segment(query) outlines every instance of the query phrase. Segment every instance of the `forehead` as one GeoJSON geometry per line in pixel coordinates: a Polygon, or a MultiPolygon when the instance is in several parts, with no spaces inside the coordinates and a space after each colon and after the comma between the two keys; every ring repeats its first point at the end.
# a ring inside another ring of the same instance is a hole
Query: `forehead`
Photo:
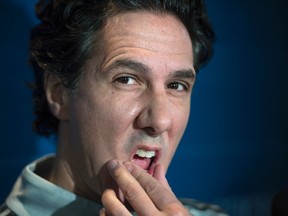
{"type": "Polygon", "coordinates": [[[146,50],[157,52],[176,54],[182,54],[186,52],[187,57],[193,58],[192,43],[188,31],[180,20],[171,14],[155,13],[141,11],[143,12],[127,12],[118,14],[109,18],[104,28],[104,42],[106,51],[109,52],[121,47],[135,47],[146,50]]]}
{"type": "Polygon", "coordinates": [[[170,30],[172,27],[174,30],[174,34],[166,35],[171,38],[179,33],[189,37],[188,33],[185,26],[183,24],[177,17],[169,13],[154,12],[142,11],[137,11],[135,12],[123,12],[115,15],[109,18],[108,19],[104,28],[107,33],[112,30],[116,33],[121,33],[124,31],[129,31],[129,29],[136,31],[138,30],[142,31],[144,27],[145,29],[149,28],[151,34],[157,34],[161,32],[166,33],[171,33],[170,30]]]}

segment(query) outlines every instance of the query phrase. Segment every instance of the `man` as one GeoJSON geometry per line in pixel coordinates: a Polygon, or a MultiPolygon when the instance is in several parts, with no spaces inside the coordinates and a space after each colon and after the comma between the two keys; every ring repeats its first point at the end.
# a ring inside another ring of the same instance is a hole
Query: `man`
{"type": "Polygon", "coordinates": [[[37,6],[37,14],[41,21],[32,31],[30,60],[35,72],[36,79],[34,93],[36,119],[35,128],[38,133],[47,136],[57,134],[57,155],[45,157],[27,166],[20,177],[2,209],[2,215],[129,215],[133,212],[138,215],[223,215],[218,208],[186,200],[180,202],[174,195],[165,178],[166,172],[187,124],[190,108],[190,98],[198,69],[209,60],[212,48],[213,34],[208,21],[202,0],[183,1],[87,0],[57,0],[49,1],[41,0],[37,6]]]}

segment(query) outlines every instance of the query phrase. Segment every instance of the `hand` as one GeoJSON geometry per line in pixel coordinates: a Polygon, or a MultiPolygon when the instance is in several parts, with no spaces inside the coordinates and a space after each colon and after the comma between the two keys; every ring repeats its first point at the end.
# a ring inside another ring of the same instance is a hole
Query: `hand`
{"type": "MultiPolygon", "coordinates": [[[[124,196],[138,216],[160,216],[169,215],[186,216],[190,215],[189,213],[173,193],[170,188],[164,175],[163,167],[159,165],[155,168],[154,177],[149,174],[145,170],[130,162],[126,162],[123,164],[116,160],[112,160],[107,165],[109,172],[123,193],[124,196]]],[[[131,215],[130,211],[126,207],[117,197],[115,191],[111,189],[104,190],[102,197],[102,202],[105,208],[100,212],[100,216],[125,216],[131,215]]]]}

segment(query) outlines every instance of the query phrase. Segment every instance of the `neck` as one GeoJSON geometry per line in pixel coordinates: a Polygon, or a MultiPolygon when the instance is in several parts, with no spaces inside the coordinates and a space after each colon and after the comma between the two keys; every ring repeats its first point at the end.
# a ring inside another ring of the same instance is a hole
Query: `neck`
{"type": "MultiPolygon", "coordinates": [[[[75,174],[75,167],[78,163],[77,162],[77,156],[71,153],[72,152],[69,139],[69,131],[67,126],[65,122],[59,125],[58,137],[56,157],[50,174],[46,179],[54,184],[67,190],[79,196],[96,202],[101,203],[101,196],[94,194],[90,188],[88,188],[84,182],[82,184],[82,178],[77,178],[77,174],[75,174]]],[[[81,169],[81,167],[77,167],[77,169],[81,169]]]]}

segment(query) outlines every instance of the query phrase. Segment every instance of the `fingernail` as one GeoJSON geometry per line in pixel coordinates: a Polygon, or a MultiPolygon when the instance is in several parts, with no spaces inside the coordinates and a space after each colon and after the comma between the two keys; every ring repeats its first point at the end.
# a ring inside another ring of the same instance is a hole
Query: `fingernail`
{"type": "Polygon", "coordinates": [[[107,165],[108,171],[112,172],[118,164],[118,161],[114,159],[110,161],[109,161],[107,165]]]}

